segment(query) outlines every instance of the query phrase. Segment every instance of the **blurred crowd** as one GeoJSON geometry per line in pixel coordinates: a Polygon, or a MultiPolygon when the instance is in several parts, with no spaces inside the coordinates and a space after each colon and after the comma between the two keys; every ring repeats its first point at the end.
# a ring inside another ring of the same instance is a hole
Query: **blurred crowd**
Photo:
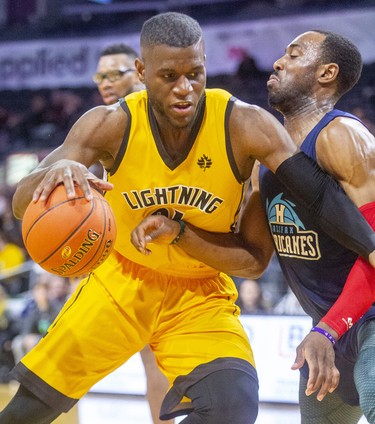
{"type": "Polygon", "coordinates": [[[9,373],[15,363],[43,337],[48,328],[59,312],[62,306],[75,288],[80,279],[70,279],[51,274],[45,271],[31,260],[22,243],[21,222],[15,219],[12,213],[11,202],[14,188],[2,185],[0,191],[0,382],[9,382],[11,377],[9,373]]]}
{"type": "Polygon", "coordinates": [[[4,92],[0,104],[0,156],[22,150],[35,150],[56,147],[65,137],[71,126],[84,112],[100,103],[100,97],[95,90],[87,90],[56,89],[50,90],[11,92],[4,92]]]}
{"type": "MultiPolygon", "coordinates": [[[[72,292],[77,282],[46,273],[30,260],[22,242],[21,223],[12,216],[11,200],[15,187],[4,183],[5,178],[0,171],[0,215],[0,381],[7,381],[9,370],[43,335],[67,298],[72,292]]],[[[16,152],[33,152],[48,151],[61,144],[72,125],[85,111],[101,103],[101,98],[95,86],[91,88],[42,90],[38,91],[3,92],[0,99],[0,168],[9,155],[16,152]]],[[[275,256],[260,280],[234,279],[239,291],[238,303],[243,314],[277,314],[300,315],[304,314],[294,296],[288,289],[279,267],[275,256]]],[[[266,82],[270,73],[261,72],[252,58],[245,54],[235,75],[220,75],[208,77],[208,87],[219,87],[227,89],[235,96],[247,102],[257,104],[275,114],[268,106],[267,99],[266,82]]],[[[375,64],[365,66],[361,80],[355,89],[336,106],[341,109],[354,113],[375,133],[375,64]]]]}
{"type": "MultiPolygon", "coordinates": [[[[23,150],[35,150],[55,147],[60,144],[77,118],[89,109],[102,103],[101,97],[95,86],[91,88],[61,89],[46,89],[38,91],[24,90],[18,92],[10,91],[3,91],[0,100],[0,157],[13,152],[23,150]]],[[[208,76],[207,87],[220,87],[228,90],[235,96],[247,102],[256,104],[266,109],[280,118],[276,112],[268,106],[266,83],[271,71],[267,72],[261,71],[254,60],[247,52],[243,52],[241,61],[235,75],[224,75],[208,76]]],[[[371,130],[375,131],[375,64],[364,65],[362,77],[355,88],[337,104],[337,108],[356,114],[366,123],[371,130]]]]}

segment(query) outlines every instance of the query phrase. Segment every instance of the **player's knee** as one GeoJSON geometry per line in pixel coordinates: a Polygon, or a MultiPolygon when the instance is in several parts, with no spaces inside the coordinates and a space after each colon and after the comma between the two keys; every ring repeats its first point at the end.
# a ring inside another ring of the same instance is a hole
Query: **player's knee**
{"type": "Polygon", "coordinates": [[[237,370],[228,369],[215,372],[206,377],[197,383],[188,390],[187,394],[193,403],[195,416],[202,418],[196,422],[203,422],[206,424],[251,424],[255,422],[258,412],[258,380],[244,372],[237,370]]]}

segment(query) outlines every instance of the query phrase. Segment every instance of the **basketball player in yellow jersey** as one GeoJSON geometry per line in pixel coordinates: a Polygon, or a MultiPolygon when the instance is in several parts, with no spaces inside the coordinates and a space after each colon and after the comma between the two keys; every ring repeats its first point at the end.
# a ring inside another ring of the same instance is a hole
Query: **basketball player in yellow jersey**
{"type": "MultiPolygon", "coordinates": [[[[116,103],[118,99],[131,93],[145,88],[140,82],[134,66],[134,61],[138,55],[132,48],[124,44],[114,44],[108,46],[101,52],[97,67],[97,72],[93,75],[93,80],[97,85],[98,90],[105,104],[110,105],[116,103]]],[[[147,388],[146,392],[154,424],[161,424],[159,417],[160,406],[163,398],[168,389],[168,382],[157,366],[154,355],[149,346],[147,344],[140,352],[146,375],[147,388]]],[[[174,420],[162,421],[167,424],[172,424],[174,420]]]]}
{"type": "MultiPolygon", "coordinates": [[[[167,246],[154,245],[153,255],[144,256],[130,244],[131,231],[143,218],[152,214],[164,214],[179,221],[181,235],[185,221],[210,231],[230,233],[234,228],[246,183],[257,158],[279,176],[307,206],[321,204],[316,218],[335,237],[347,240],[348,245],[365,255],[374,250],[373,233],[354,205],[337,191],[331,180],[304,154],[299,152],[284,128],[272,115],[258,107],[242,103],[221,90],[206,90],[205,52],[201,28],[194,19],[180,13],[165,13],[153,17],[144,23],[141,33],[141,57],[134,62],[140,79],[147,90],[132,94],[114,105],[97,107],[83,115],[73,127],[63,144],[44,159],[34,171],[20,182],[13,200],[14,214],[21,219],[30,200],[44,202],[57,184],[64,183],[69,197],[74,195],[74,184],[80,185],[90,201],[90,184],[103,189],[114,210],[119,230],[113,254],[81,283],[39,344],[16,365],[14,376],[22,383],[15,396],[0,414],[0,424],[33,424],[48,423],[70,408],[96,383],[149,343],[160,367],[172,385],[162,404],[161,418],[185,415],[182,424],[253,424],[258,414],[258,381],[251,347],[238,317],[235,285],[228,276],[187,255],[178,246],[179,235],[167,246]],[[326,205],[327,199],[346,206],[351,219],[338,219],[326,205]],[[88,168],[99,159],[107,171],[108,181],[104,181],[89,172],[88,168]],[[347,228],[357,226],[353,234],[346,236],[347,228]]],[[[255,278],[267,264],[264,253],[258,249],[263,235],[254,227],[254,255],[248,262],[255,278]]]]}

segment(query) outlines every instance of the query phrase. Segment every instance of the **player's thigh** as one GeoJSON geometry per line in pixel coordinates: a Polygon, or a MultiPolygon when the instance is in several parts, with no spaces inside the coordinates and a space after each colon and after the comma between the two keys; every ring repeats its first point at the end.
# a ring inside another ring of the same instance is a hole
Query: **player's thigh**
{"type": "Polygon", "coordinates": [[[226,357],[240,359],[255,365],[252,351],[249,340],[238,315],[238,309],[230,296],[225,293],[226,288],[219,287],[216,294],[213,288],[209,295],[205,294],[200,288],[193,290],[186,290],[177,294],[175,311],[172,306],[168,308],[168,319],[163,322],[157,335],[157,342],[153,344],[159,364],[171,383],[180,375],[186,375],[201,364],[205,364],[220,358],[226,357]]]}
{"type": "Polygon", "coordinates": [[[302,376],[300,376],[299,399],[301,418],[301,424],[357,424],[362,415],[362,412],[358,406],[352,406],[345,403],[335,392],[331,393],[328,393],[322,401],[318,401],[316,397],[318,393],[314,393],[307,397],[305,393],[307,385],[307,380],[302,376]]]}
{"type": "Polygon", "coordinates": [[[96,278],[91,275],[88,279],[83,281],[71,298],[63,308],[43,339],[38,343],[36,347],[23,358],[22,362],[27,368],[52,387],[67,396],[74,398],[81,398],[91,386],[121,365],[144,345],[139,332],[124,316],[123,312],[116,304],[113,299],[96,278]],[[78,379],[81,384],[76,384],[78,379]]]}

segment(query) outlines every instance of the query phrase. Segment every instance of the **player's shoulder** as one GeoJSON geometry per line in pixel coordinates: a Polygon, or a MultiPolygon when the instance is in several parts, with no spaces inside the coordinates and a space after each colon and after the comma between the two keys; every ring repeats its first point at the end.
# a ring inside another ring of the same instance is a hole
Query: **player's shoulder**
{"type": "Polygon", "coordinates": [[[126,103],[134,103],[138,102],[147,101],[148,97],[147,90],[145,89],[141,89],[143,90],[135,91],[125,96],[124,101],[126,101],[126,103]]]}
{"type": "Polygon", "coordinates": [[[250,126],[254,128],[255,125],[265,126],[269,125],[274,122],[276,118],[269,112],[265,109],[258,105],[245,102],[239,99],[237,99],[234,104],[232,113],[231,114],[231,119],[235,121],[237,125],[246,127],[250,126]]]}
{"type": "Polygon", "coordinates": [[[365,138],[366,139],[371,138],[373,139],[374,137],[370,132],[363,122],[358,119],[353,115],[338,115],[325,126],[321,131],[319,135],[319,138],[324,141],[331,143],[335,141],[339,145],[347,141],[355,142],[365,138]]]}
{"type": "Polygon", "coordinates": [[[227,100],[234,97],[230,92],[224,89],[220,88],[206,88],[205,90],[205,94],[207,98],[218,99],[222,99],[227,100]]]}
{"type": "Polygon", "coordinates": [[[123,98],[119,99],[119,104],[122,110],[127,114],[131,114],[138,113],[143,110],[144,113],[146,113],[148,109],[148,94],[146,90],[141,90],[129,94],[123,98]]]}
{"type": "Polygon", "coordinates": [[[121,107],[118,101],[117,103],[110,105],[102,105],[96,106],[92,108],[87,111],[80,117],[79,121],[83,120],[90,121],[93,119],[107,118],[109,119],[114,117],[120,113],[121,107]]]}
{"type": "Polygon", "coordinates": [[[356,164],[356,175],[362,175],[358,172],[359,168],[359,164],[363,163],[364,158],[367,162],[371,157],[375,157],[375,138],[373,135],[361,121],[348,116],[337,116],[326,125],[319,133],[316,144],[316,152],[319,164],[336,178],[342,181],[353,181],[353,164],[356,164]]]}
{"type": "Polygon", "coordinates": [[[103,105],[97,106],[89,110],[79,118],[79,119],[74,125],[66,138],[65,142],[72,142],[73,144],[90,145],[102,150],[108,150],[110,144],[109,139],[116,140],[122,139],[124,131],[129,121],[127,116],[118,103],[109,106],[103,105]]]}

